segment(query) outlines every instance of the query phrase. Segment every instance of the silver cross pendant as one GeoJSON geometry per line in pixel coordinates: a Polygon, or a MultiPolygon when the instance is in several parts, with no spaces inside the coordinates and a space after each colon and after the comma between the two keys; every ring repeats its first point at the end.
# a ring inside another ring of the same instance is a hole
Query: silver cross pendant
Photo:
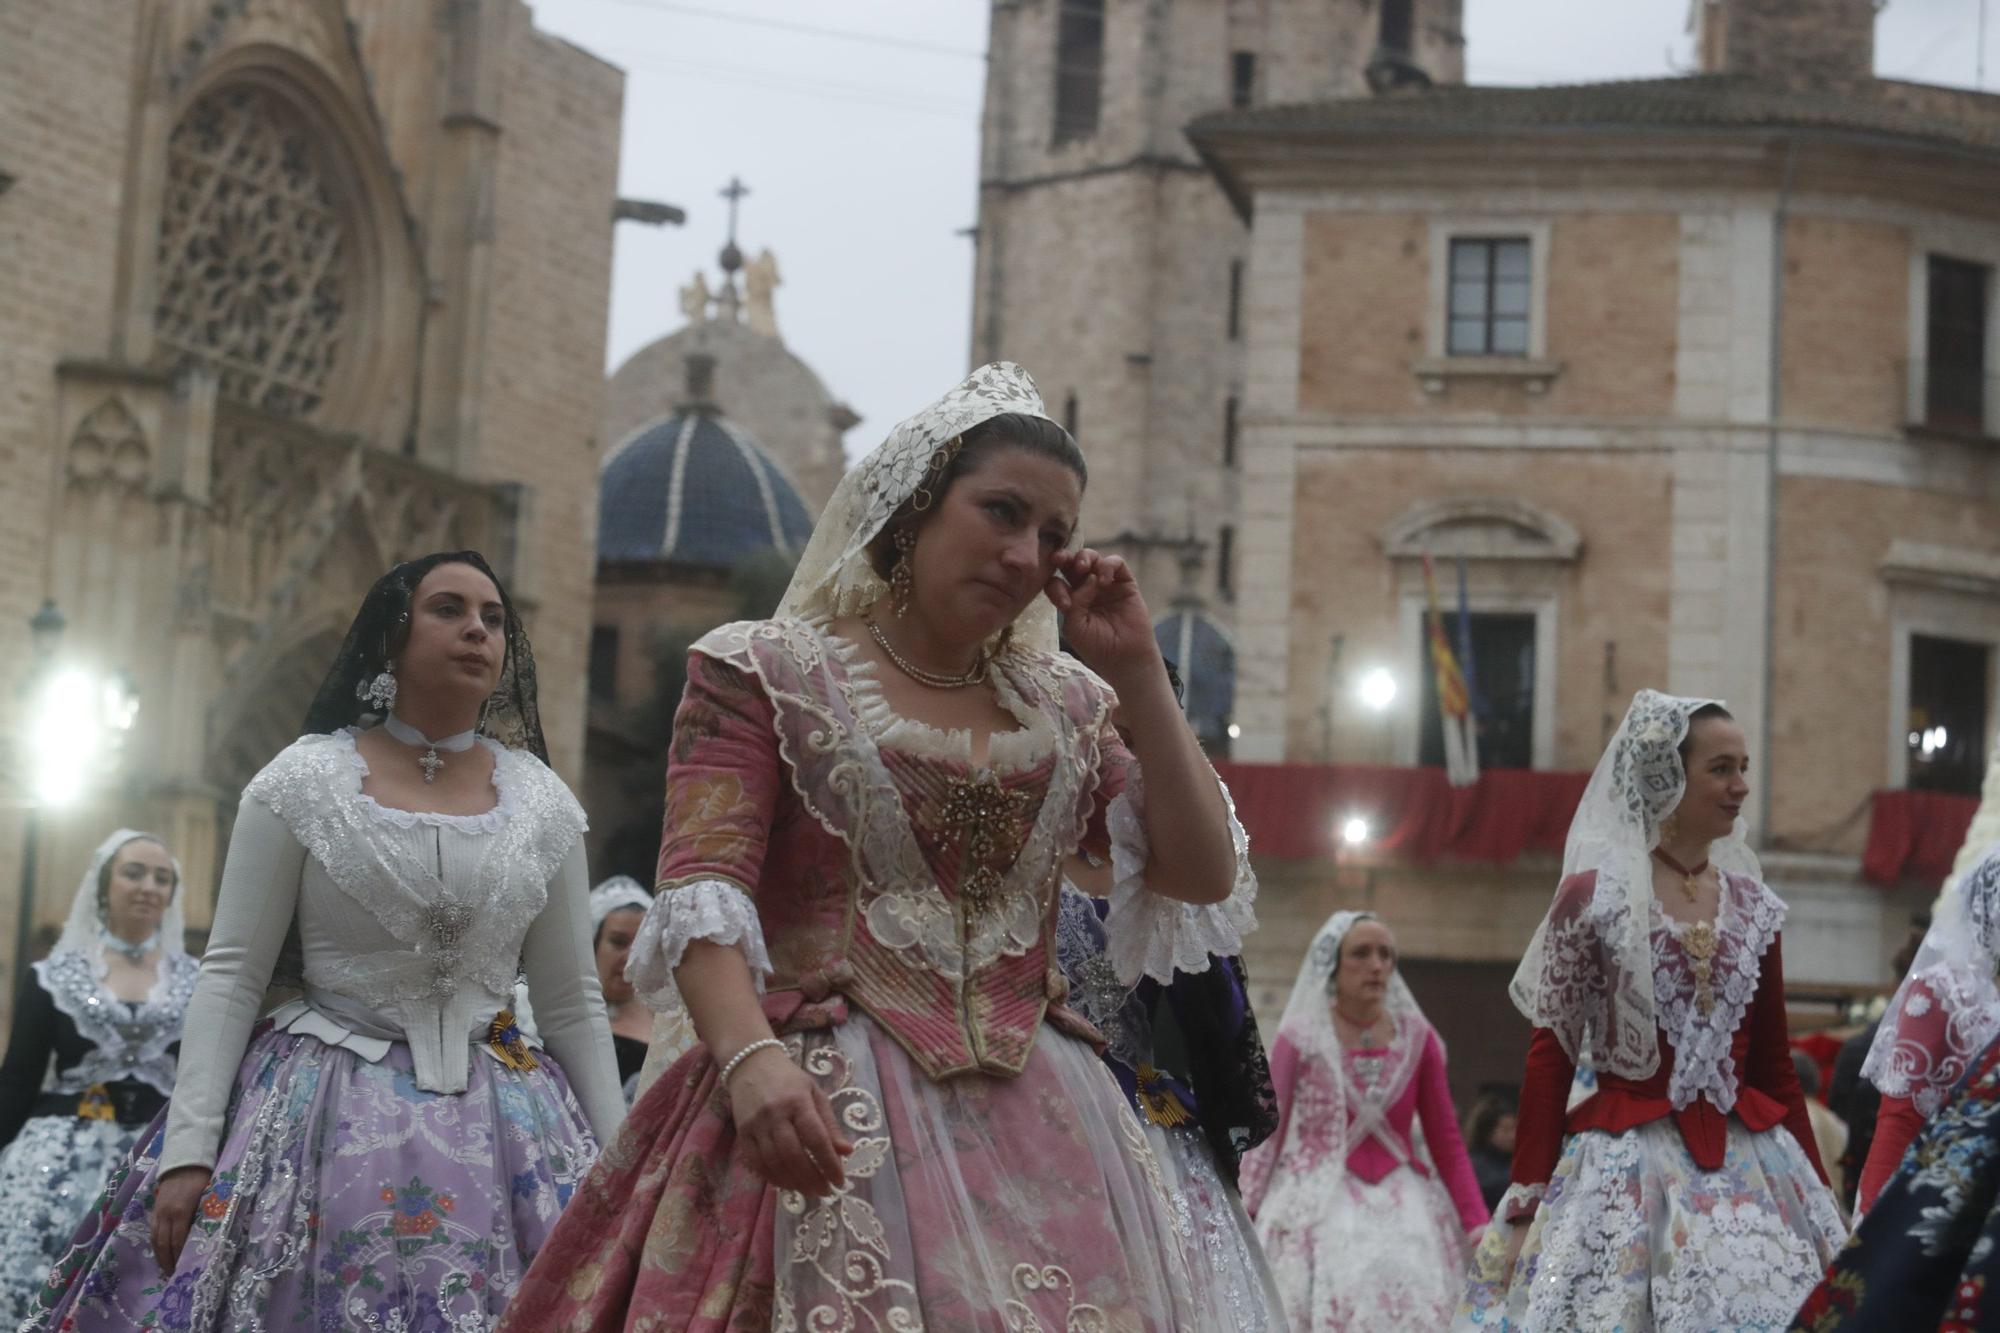
{"type": "Polygon", "coordinates": [[[433,747],[416,761],[423,770],[424,780],[427,784],[433,783],[437,770],[444,766],[444,762],[433,747]]]}

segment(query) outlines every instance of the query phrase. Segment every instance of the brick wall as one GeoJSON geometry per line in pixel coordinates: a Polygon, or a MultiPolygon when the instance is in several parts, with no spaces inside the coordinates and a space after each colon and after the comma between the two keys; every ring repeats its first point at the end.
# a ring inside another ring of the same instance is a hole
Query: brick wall
{"type": "Polygon", "coordinates": [[[581,767],[592,582],[594,578],[597,456],[611,261],[611,212],[616,193],[623,74],[587,53],[522,26],[510,51],[495,199],[495,235],[483,393],[480,470],[487,479],[523,482],[533,490],[523,542],[524,588],[536,605],[531,626],[539,670],[543,722],[556,770],[574,781],[581,767]]]}
{"type": "Polygon", "coordinates": [[[1866,79],[1873,73],[1876,0],[1710,0],[1697,6],[1701,27],[1698,49],[1704,70],[1746,74],[1768,82],[1808,86],[1838,85],[1866,79]]]}
{"type": "Polygon", "coordinates": [[[1908,357],[1910,237],[1905,227],[1869,221],[1818,217],[1791,217],[1785,226],[1782,409],[1787,422],[1875,432],[1897,431],[1904,418],[1903,363],[1908,357]]]}

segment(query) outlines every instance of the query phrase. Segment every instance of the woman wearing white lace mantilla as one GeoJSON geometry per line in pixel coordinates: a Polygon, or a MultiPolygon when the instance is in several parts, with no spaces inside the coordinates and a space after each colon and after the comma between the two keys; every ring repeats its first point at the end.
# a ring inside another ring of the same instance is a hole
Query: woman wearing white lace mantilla
{"type": "Polygon", "coordinates": [[[1294,1333],[1432,1333],[1448,1322],[1461,1290],[1469,1240],[1488,1217],[1451,1105],[1443,1045],[1398,971],[1394,936],[1374,913],[1341,910],[1327,920],[1308,949],[1274,1042],[1271,1062],[1281,1115],[1277,1133],[1244,1159],[1243,1190],[1294,1333]]]}
{"type": "Polygon", "coordinates": [[[1764,884],[1741,821],[1750,765],[1742,731],[1720,703],[1641,690],[1592,775],[1568,834],[1562,881],[1511,987],[1516,1004],[1535,1026],[1521,1099],[1512,1182],[1481,1245],[1454,1327],[1544,1331],[1619,1329],[1625,1333],[1784,1329],[1846,1236],[1817,1152],[1788,1047],[1780,940],[1786,907],[1764,884]],[[1586,1057],[1597,1073],[1595,1092],[1565,1112],[1576,1063],[1586,1057]]]}
{"type": "Polygon", "coordinates": [[[591,951],[581,809],[543,758],[530,645],[498,580],[477,553],[452,551],[398,565],[372,587],[307,717],[305,732],[245,788],[227,855],[208,952],[188,1012],[179,1077],[164,1121],[112,1185],[99,1220],[55,1273],[37,1327],[81,1331],[160,1327],[214,1333],[251,1327],[488,1329],[624,1110],[591,951]],[[540,1005],[541,1051],[523,1041],[507,1006],[523,970],[540,1005]],[[257,1021],[275,969],[304,984],[304,997],[257,1021]]]}
{"type": "Polygon", "coordinates": [[[0,1066],[0,1256],[0,1327],[14,1328],[26,1314],[76,1229],[171,1090],[184,1011],[194,987],[198,964],[185,952],[180,869],[161,837],[121,828],[100,843],[79,882],[64,929],[50,955],[32,966],[17,997],[6,1059],[0,1066]]]}
{"type": "Polygon", "coordinates": [[[1902,1163],[1906,1151],[2000,1030],[2000,843],[1993,843],[1947,886],[1914,962],[1878,1026],[1861,1072],[1883,1093],[1875,1133],[1857,1190],[1858,1210],[1868,1209],[1902,1163]]]}
{"type": "Polygon", "coordinates": [[[1062,865],[1079,846],[1126,869],[1110,892],[1109,958],[1127,985],[1239,952],[1253,888],[1242,836],[1175,700],[1136,581],[1120,560],[1072,547],[1085,474],[1082,455],[1017,366],[994,364],[900,426],[836,490],[775,619],[724,626],[694,646],[671,746],[657,895],[627,973],[654,1003],[685,1003],[701,1040],[642,1093],[619,1137],[573,1201],[502,1325],[505,1330],[840,1328],[1193,1330],[1230,1328],[1225,1295],[1192,1278],[1158,1163],[1067,997],[1053,942],[1062,865]],[[1077,659],[1057,653],[1056,613],[1077,659]]]}

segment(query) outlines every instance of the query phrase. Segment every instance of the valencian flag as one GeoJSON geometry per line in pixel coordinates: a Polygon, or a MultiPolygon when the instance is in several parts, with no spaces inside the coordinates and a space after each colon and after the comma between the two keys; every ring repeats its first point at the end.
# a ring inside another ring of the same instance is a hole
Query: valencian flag
{"type": "Polygon", "coordinates": [[[1466,786],[1476,782],[1479,774],[1469,691],[1457,658],[1446,633],[1439,604],[1432,559],[1427,551],[1422,558],[1427,600],[1426,626],[1436,686],[1448,780],[1452,786],[1466,786]]]}

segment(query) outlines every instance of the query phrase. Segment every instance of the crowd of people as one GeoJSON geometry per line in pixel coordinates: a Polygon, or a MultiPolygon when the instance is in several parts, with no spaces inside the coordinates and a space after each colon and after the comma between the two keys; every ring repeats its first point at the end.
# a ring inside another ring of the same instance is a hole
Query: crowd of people
{"type": "Polygon", "coordinates": [[[2000,847],[1952,883],[1887,1013],[1835,1073],[1845,1128],[1812,1109],[1785,1026],[1781,900],[1764,881],[1741,822],[1753,756],[1723,703],[1640,691],[1597,765],[1574,818],[1553,900],[1510,986],[1534,1033],[1519,1087],[1484,1089],[1459,1130],[1443,1043],[1400,973],[1393,923],[1372,912],[1337,911],[1313,938],[1266,1056],[1240,958],[1256,895],[1244,829],[1188,728],[1131,570],[1073,541],[1088,467],[1018,366],[991,364],[899,427],[836,490],[775,617],[719,628],[694,646],[672,739],[656,882],[587,882],[584,811],[545,762],[531,645],[498,576],[472,551],[399,563],[369,590],[300,730],[242,793],[202,960],[183,951],[181,871],[163,837],[120,828],[96,850],[59,941],[22,985],[0,1083],[0,1326],[28,1329],[715,1330],[1847,1330],[2000,1327],[1985,1311],[2000,1181],[2000,847]]]}

